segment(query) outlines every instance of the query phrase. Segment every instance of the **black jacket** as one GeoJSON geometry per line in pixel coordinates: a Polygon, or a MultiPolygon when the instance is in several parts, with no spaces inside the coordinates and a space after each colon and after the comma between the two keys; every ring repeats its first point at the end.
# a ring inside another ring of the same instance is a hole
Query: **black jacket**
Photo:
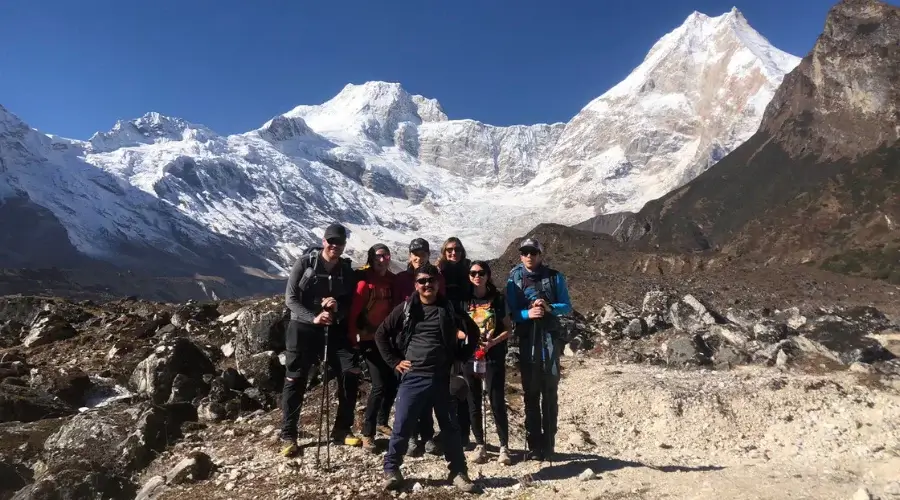
{"type": "MultiPolygon", "coordinates": [[[[397,305],[379,326],[375,334],[375,341],[381,355],[390,367],[394,368],[399,363],[405,359],[407,346],[409,345],[407,332],[414,332],[414,326],[416,321],[422,318],[423,312],[421,301],[416,292],[404,302],[397,305]],[[404,325],[404,318],[407,304],[409,308],[409,314],[410,324],[404,325]]],[[[479,330],[474,321],[465,314],[460,314],[445,297],[441,296],[435,304],[440,307],[441,328],[444,344],[449,353],[448,360],[465,361],[471,358],[477,348],[479,340],[479,330]],[[456,335],[459,330],[466,332],[467,342],[457,339],[456,335]]],[[[452,365],[447,365],[448,374],[452,365]]]]}

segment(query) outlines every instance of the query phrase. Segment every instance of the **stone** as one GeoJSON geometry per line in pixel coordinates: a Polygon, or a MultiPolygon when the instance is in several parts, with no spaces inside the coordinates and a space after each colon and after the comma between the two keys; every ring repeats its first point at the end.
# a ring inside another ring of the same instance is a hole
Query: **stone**
{"type": "Polygon", "coordinates": [[[9,384],[0,384],[0,422],[9,422],[13,421],[28,422],[50,418],[66,416],[76,413],[76,409],[48,393],[35,388],[9,384]]]}
{"type": "Polygon", "coordinates": [[[581,473],[580,473],[578,477],[579,481],[588,481],[594,479],[596,476],[595,472],[592,469],[588,468],[581,473]]]}
{"type": "Polygon", "coordinates": [[[716,336],[730,344],[739,347],[744,347],[750,342],[750,337],[744,331],[733,325],[725,325],[715,324],[709,326],[709,333],[716,336]]]}
{"type": "Polygon", "coordinates": [[[900,481],[894,481],[885,485],[883,492],[886,496],[891,497],[895,497],[900,498],[900,481]]]}
{"type": "Polygon", "coordinates": [[[785,324],[766,319],[757,323],[753,327],[753,334],[755,339],[768,344],[776,343],[788,337],[789,333],[787,326],[785,324]]]}
{"type": "Polygon", "coordinates": [[[30,325],[27,336],[22,340],[22,344],[26,347],[33,347],[71,338],[77,335],[76,329],[63,318],[54,314],[39,317],[30,325]]]}
{"type": "Polygon", "coordinates": [[[869,492],[867,488],[864,487],[857,490],[852,497],[852,500],[873,500],[871,493],[869,492]]]}
{"type": "Polygon", "coordinates": [[[686,295],[683,299],[672,304],[669,311],[669,319],[671,324],[678,330],[690,333],[695,333],[710,326],[717,322],[715,317],[706,306],[697,299],[691,295],[686,295]]]}
{"type": "Polygon", "coordinates": [[[232,342],[227,342],[229,343],[223,344],[220,348],[220,349],[224,357],[228,358],[232,356],[234,353],[235,349],[232,342]]]}
{"type": "Polygon", "coordinates": [[[166,477],[156,475],[150,478],[144,485],[138,493],[135,500],[153,500],[163,494],[166,489],[166,477]]]}
{"type": "Polygon", "coordinates": [[[789,357],[784,350],[779,349],[776,356],[775,364],[776,366],[783,367],[787,365],[789,361],[789,357]]]}
{"type": "Polygon", "coordinates": [[[285,349],[284,334],[289,315],[288,311],[282,300],[263,300],[243,308],[237,317],[236,333],[233,341],[235,348],[234,356],[238,365],[251,356],[263,352],[272,351],[279,353],[285,349]]]}
{"type": "Polygon", "coordinates": [[[625,336],[633,339],[637,339],[643,336],[648,330],[647,326],[643,319],[639,318],[634,318],[628,323],[623,332],[625,336]]]}
{"type": "Polygon", "coordinates": [[[198,451],[194,451],[187,457],[183,459],[165,474],[166,484],[180,484],[191,481],[201,481],[208,478],[214,467],[211,458],[205,453],[198,451]]]}
{"type": "Polygon", "coordinates": [[[849,370],[853,372],[867,374],[871,373],[874,371],[871,365],[864,363],[858,362],[854,362],[849,366],[849,370]]]}
{"type": "Polygon", "coordinates": [[[667,365],[696,365],[705,364],[709,359],[710,353],[708,348],[700,335],[684,335],[667,340],[661,346],[662,355],[667,365]]]}
{"type": "Polygon", "coordinates": [[[179,338],[174,341],[158,347],[156,351],[138,364],[129,381],[130,386],[138,393],[148,395],[155,403],[161,403],[170,399],[176,376],[180,374],[190,380],[194,381],[196,386],[203,387],[202,378],[204,374],[216,373],[212,363],[203,351],[189,340],[185,338],[179,338]]]}
{"type": "Polygon", "coordinates": [[[641,316],[651,333],[657,331],[670,327],[669,318],[669,310],[675,299],[666,292],[655,290],[646,293],[642,301],[641,316]]]}
{"type": "Polygon", "coordinates": [[[285,367],[279,362],[278,357],[274,351],[266,351],[242,357],[236,361],[237,369],[247,380],[251,386],[260,389],[261,391],[273,393],[280,393],[282,387],[285,374],[285,367]]]}

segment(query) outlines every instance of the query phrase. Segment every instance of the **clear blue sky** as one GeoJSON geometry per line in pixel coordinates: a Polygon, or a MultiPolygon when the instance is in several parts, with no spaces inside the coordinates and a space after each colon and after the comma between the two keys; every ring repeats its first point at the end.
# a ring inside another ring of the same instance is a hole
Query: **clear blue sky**
{"type": "Polygon", "coordinates": [[[399,81],[409,92],[439,99],[450,118],[471,118],[496,125],[566,121],[591,100],[625,77],[643,58],[656,39],[677,26],[694,10],[718,16],[736,5],[754,27],[778,47],[800,57],[806,54],[823,28],[826,14],[833,0],[415,0],[106,0],[7,0],[0,11],[1,52],[0,103],[41,131],[84,140],[97,130],[108,130],[117,119],[131,119],[152,110],[204,124],[222,134],[247,131],[299,104],[319,104],[336,94],[346,84],[374,80],[399,81]]]}

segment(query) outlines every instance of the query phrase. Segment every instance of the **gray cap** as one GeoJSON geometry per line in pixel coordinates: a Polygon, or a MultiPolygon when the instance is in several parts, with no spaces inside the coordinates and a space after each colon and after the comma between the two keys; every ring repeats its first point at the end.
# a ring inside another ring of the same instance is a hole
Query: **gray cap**
{"type": "Polygon", "coordinates": [[[519,248],[519,252],[527,248],[536,249],[538,252],[543,253],[543,248],[541,244],[537,240],[533,238],[526,238],[520,243],[519,248]]]}

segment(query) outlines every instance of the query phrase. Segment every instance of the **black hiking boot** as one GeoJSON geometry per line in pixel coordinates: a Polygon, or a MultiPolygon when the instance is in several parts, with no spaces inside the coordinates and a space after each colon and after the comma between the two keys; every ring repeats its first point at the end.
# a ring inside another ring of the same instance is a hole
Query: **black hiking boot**
{"type": "Polygon", "coordinates": [[[449,479],[454,487],[463,492],[468,493],[475,493],[478,489],[474,482],[469,478],[467,472],[460,472],[458,473],[451,473],[449,479]]]}
{"type": "Polygon", "coordinates": [[[389,491],[394,490],[399,490],[403,485],[404,479],[400,471],[386,472],[384,474],[384,480],[382,483],[382,488],[389,491]]]}

